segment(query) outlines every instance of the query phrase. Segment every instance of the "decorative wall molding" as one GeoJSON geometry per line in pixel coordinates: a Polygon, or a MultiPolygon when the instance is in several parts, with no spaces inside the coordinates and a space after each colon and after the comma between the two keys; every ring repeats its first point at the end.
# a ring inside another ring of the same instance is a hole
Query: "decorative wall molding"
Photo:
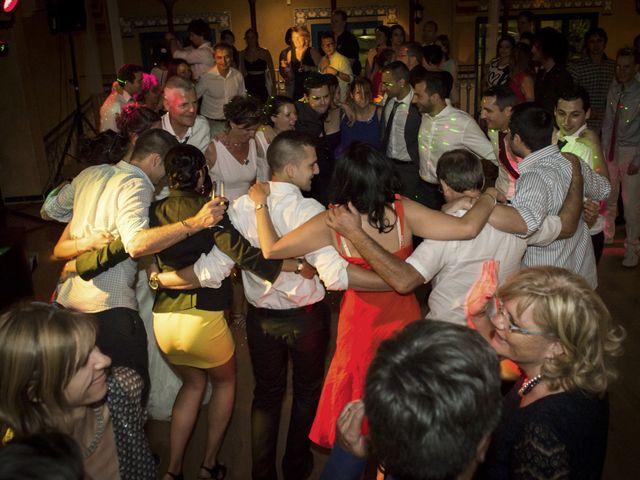
{"type": "MultiPolygon", "coordinates": [[[[612,0],[515,0],[511,2],[510,11],[515,12],[522,10],[534,10],[564,8],[581,8],[602,9],[603,14],[612,14],[612,0]]],[[[487,12],[489,5],[489,0],[456,0],[456,9],[458,13],[462,13],[487,12]]]]}
{"type": "MultiPolygon", "coordinates": [[[[148,17],[120,17],[120,24],[121,32],[123,37],[130,37],[134,36],[134,30],[139,29],[153,27],[167,27],[167,20],[166,16],[150,16],[148,17]]],[[[200,18],[205,20],[208,24],[217,24],[220,28],[225,29],[230,28],[231,24],[231,16],[229,11],[218,13],[208,13],[184,15],[174,15],[174,26],[188,25],[192,20],[200,18]]]]}
{"type": "MultiPolygon", "coordinates": [[[[398,22],[398,16],[397,7],[381,5],[374,5],[372,6],[350,7],[343,8],[346,12],[349,18],[356,17],[369,17],[374,16],[378,17],[382,16],[385,17],[384,24],[393,24],[398,22]]],[[[331,15],[331,8],[302,8],[294,10],[295,25],[303,25],[307,23],[311,20],[319,20],[330,19],[331,15]]]]}

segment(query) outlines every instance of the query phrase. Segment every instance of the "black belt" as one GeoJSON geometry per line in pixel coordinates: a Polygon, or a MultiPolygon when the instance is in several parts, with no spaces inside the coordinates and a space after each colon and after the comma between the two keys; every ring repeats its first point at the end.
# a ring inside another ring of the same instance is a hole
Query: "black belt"
{"type": "Polygon", "coordinates": [[[394,163],[400,165],[405,165],[412,164],[413,162],[413,160],[401,160],[389,157],[388,158],[394,163]]]}
{"type": "Polygon", "coordinates": [[[288,309],[271,309],[255,307],[253,305],[249,305],[249,308],[253,309],[258,314],[267,317],[285,318],[295,316],[301,315],[307,313],[311,313],[323,303],[323,300],[306,306],[288,309]]]}

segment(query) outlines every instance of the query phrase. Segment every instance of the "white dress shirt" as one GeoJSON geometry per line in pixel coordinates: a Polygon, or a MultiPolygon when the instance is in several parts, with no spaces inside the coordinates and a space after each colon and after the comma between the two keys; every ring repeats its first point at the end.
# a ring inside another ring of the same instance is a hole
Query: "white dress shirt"
{"type": "MultiPolygon", "coordinates": [[[[441,320],[466,326],[464,304],[468,292],[481,273],[483,263],[487,260],[494,259],[500,262],[498,273],[499,286],[510,276],[518,271],[528,243],[547,245],[558,237],[561,229],[560,217],[550,215],[536,235],[524,240],[514,235],[500,231],[487,223],[475,239],[455,241],[442,241],[426,239],[419,245],[406,261],[416,269],[424,279],[425,284],[431,281],[433,288],[428,300],[429,312],[425,318],[441,320]]],[[[452,215],[462,217],[467,211],[461,210],[452,215]]]]}
{"type": "MultiPolygon", "coordinates": [[[[329,290],[345,290],[348,286],[347,263],[333,247],[329,246],[305,255],[306,260],[317,269],[320,278],[306,279],[300,275],[292,272],[282,272],[274,283],[272,284],[248,272],[242,272],[247,300],[257,308],[280,309],[290,309],[312,304],[322,300],[326,294],[320,279],[329,290]]],[[[284,235],[318,214],[324,211],[324,207],[314,199],[303,197],[299,189],[295,185],[283,182],[270,182],[270,194],[267,201],[269,212],[275,228],[279,236],[284,235]]],[[[239,232],[254,246],[259,248],[259,243],[255,215],[255,205],[247,194],[232,202],[228,210],[230,219],[239,232]]],[[[210,286],[209,282],[220,280],[213,277],[224,273],[220,266],[215,264],[221,259],[218,254],[212,253],[201,256],[194,266],[194,270],[202,286],[210,286]]]]}
{"type": "Polygon", "coordinates": [[[434,117],[424,113],[419,132],[420,177],[425,181],[434,184],[438,183],[436,172],[437,163],[442,154],[453,149],[463,148],[468,150],[482,159],[486,159],[497,165],[498,162],[491,143],[474,120],[468,113],[453,107],[447,98],[445,108],[434,117]]]}
{"type": "Polygon", "coordinates": [[[405,127],[410,107],[414,93],[412,87],[409,92],[404,98],[397,100],[393,98],[387,98],[383,110],[384,120],[386,125],[395,103],[397,101],[401,103],[396,110],[393,120],[392,128],[389,139],[389,143],[386,155],[391,158],[403,161],[412,161],[408,152],[405,137],[405,127]]]}
{"type": "Polygon", "coordinates": [[[215,64],[213,53],[213,49],[210,42],[205,42],[197,48],[189,47],[176,50],[173,54],[173,58],[186,60],[191,67],[193,79],[196,81],[215,64]]]}
{"type": "Polygon", "coordinates": [[[204,153],[209,145],[211,140],[210,137],[210,129],[208,121],[202,115],[197,115],[194,125],[188,128],[184,136],[180,138],[174,131],[169,118],[169,113],[166,113],[162,116],[161,121],[162,129],[170,133],[181,143],[194,146],[204,153]]]}
{"type": "MultiPolygon", "coordinates": [[[[148,208],[154,198],[154,185],[143,171],[134,165],[121,161],[113,169],[112,175],[108,179],[105,170],[86,169],[74,179],[75,187],[73,214],[70,224],[70,238],[81,238],[97,232],[107,232],[121,238],[126,251],[135,236],[149,225],[148,208]]],[[[59,287],[57,301],[68,308],[92,313],[118,307],[123,307],[137,310],[137,303],[134,290],[137,267],[135,260],[129,258],[88,281],[83,280],[74,273],[59,287]]]]}
{"type": "Polygon", "coordinates": [[[103,132],[110,129],[116,132],[120,132],[116,125],[116,121],[117,115],[119,115],[123,106],[133,101],[133,99],[127,91],[123,90],[122,95],[114,91],[106,98],[100,109],[100,122],[99,131],[103,132]]]}
{"type": "Polygon", "coordinates": [[[244,79],[241,73],[231,66],[226,77],[222,77],[218,72],[216,65],[201,76],[196,86],[197,97],[202,99],[201,113],[209,119],[220,120],[224,120],[223,106],[231,100],[235,95],[245,95],[245,88],[244,79]]]}

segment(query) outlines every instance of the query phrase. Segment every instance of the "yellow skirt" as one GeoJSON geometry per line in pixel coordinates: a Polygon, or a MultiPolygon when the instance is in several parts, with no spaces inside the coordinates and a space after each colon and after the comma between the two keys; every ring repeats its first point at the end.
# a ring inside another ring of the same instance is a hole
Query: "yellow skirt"
{"type": "Polygon", "coordinates": [[[220,366],[230,360],[234,352],[235,346],[233,338],[222,311],[206,311],[194,308],[178,312],[162,313],[153,313],[153,323],[154,333],[159,347],[171,364],[184,365],[205,369],[220,366]]]}

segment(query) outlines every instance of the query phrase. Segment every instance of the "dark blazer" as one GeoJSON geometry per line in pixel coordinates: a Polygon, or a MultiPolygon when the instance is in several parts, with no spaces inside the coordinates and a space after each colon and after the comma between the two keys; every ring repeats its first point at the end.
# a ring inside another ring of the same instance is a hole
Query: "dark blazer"
{"type": "MultiPolygon", "coordinates": [[[[415,104],[412,103],[409,108],[406,125],[405,125],[404,136],[410,158],[417,166],[419,163],[419,148],[418,135],[422,117],[415,104]]],[[[386,122],[385,118],[386,112],[386,108],[393,102],[387,102],[384,107],[380,120],[381,124],[380,128],[381,136],[383,136],[386,128],[386,122]]]]}
{"type": "MultiPolygon", "coordinates": [[[[202,230],[155,255],[161,271],[173,271],[194,264],[202,253],[208,253],[215,245],[241,267],[271,282],[275,281],[281,271],[282,261],[265,260],[260,250],[252,246],[233,226],[226,215],[214,228],[202,230]]],[[[230,296],[230,282],[226,279],[219,289],[201,288],[186,290],[161,289],[157,292],[154,307],[155,312],[179,311],[195,307],[199,309],[213,311],[223,310],[228,307],[230,296]]],[[[151,204],[149,211],[150,228],[175,223],[189,218],[198,212],[207,201],[205,197],[194,191],[185,191],[171,190],[169,197],[151,204]]],[[[94,277],[128,257],[120,240],[118,239],[100,250],[86,253],[78,257],[76,267],[81,278],[86,280],[94,277]]]]}

